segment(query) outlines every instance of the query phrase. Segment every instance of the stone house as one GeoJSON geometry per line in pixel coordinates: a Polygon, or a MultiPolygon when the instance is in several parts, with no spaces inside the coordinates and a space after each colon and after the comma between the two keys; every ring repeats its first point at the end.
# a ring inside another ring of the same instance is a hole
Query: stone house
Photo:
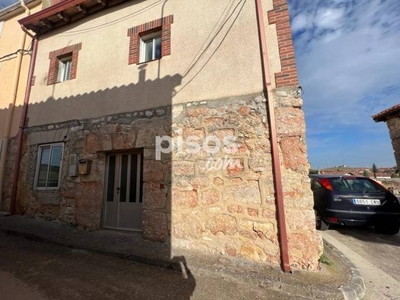
{"type": "MultiPolygon", "coordinates": [[[[145,240],[163,244],[173,256],[187,250],[209,255],[220,255],[274,265],[284,264],[288,254],[290,267],[315,270],[322,251],[322,241],[315,229],[313,201],[309,185],[305,137],[305,125],[290,28],[288,8],[285,0],[271,0],[257,1],[235,0],[192,0],[189,5],[183,0],[149,1],[97,0],[64,0],[19,21],[23,27],[33,33],[34,53],[30,80],[28,112],[23,133],[9,143],[19,167],[13,171],[19,175],[17,194],[12,192],[8,203],[17,213],[81,226],[93,230],[105,228],[138,232],[145,240]]],[[[11,178],[5,178],[5,186],[12,186],[11,178]]]]}
{"type": "Polygon", "coordinates": [[[27,0],[24,2],[18,2],[11,5],[0,10],[0,210],[8,210],[6,203],[3,199],[3,187],[2,185],[4,177],[12,175],[5,173],[5,167],[7,160],[8,142],[11,138],[16,137],[23,104],[26,86],[26,81],[30,59],[29,54],[31,41],[21,29],[18,20],[40,10],[42,6],[42,1],[27,0]]]}
{"type": "Polygon", "coordinates": [[[388,127],[393,149],[396,162],[398,169],[400,165],[400,103],[371,116],[375,122],[386,122],[388,127]]]}

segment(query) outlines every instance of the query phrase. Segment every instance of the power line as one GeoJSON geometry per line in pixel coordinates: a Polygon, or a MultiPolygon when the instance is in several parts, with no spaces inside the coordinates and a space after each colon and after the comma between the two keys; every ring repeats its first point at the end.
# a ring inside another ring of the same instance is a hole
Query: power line
{"type": "Polygon", "coordinates": [[[23,55],[25,54],[29,54],[30,52],[30,50],[20,49],[18,49],[18,50],[12,53],[5,55],[1,57],[0,56],[0,60],[6,59],[16,55],[19,53],[22,53],[23,55]]]}
{"type": "Polygon", "coordinates": [[[207,45],[200,55],[192,64],[183,75],[183,78],[187,77],[197,64],[199,64],[200,68],[195,74],[191,76],[190,80],[185,84],[177,91],[175,92],[174,97],[181,92],[200,74],[210,61],[218,50],[227,37],[240,15],[247,1],[248,0],[240,0],[234,8],[233,10],[224,22],[220,26],[220,27],[214,35],[210,42],[207,45]],[[218,42],[216,47],[209,56],[204,62],[200,64],[199,62],[203,56],[204,56],[215,40],[220,34],[224,28],[228,27],[223,35],[222,33],[221,40],[218,42]],[[233,17],[232,24],[228,25],[228,21],[233,17]],[[235,13],[236,11],[236,15],[234,18],[235,13]],[[243,4],[240,6],[241,2],[243,4]]]}

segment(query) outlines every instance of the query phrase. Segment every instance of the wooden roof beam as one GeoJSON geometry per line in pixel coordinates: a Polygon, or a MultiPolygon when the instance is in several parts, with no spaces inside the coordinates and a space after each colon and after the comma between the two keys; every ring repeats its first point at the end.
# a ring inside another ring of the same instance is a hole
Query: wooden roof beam
{"type": "Polygon", "coordinates": [[[47,26],[46,27],[51,29],[55,27],[55,24],[53,22],[46,19],[43,19],[38,22],[43,26],[47,26]]]}
{"type": "Polygon", "coordinates": [[[62,20],[66,21],[64,22],[69,22],[70,20],[70,18],[63,13],[61,12],[59,13],[57,13],[57,17],[62,20]]]}
{"type": "Polygon", "coordinates": [[[97,3],[101,4],[103,7],[107,6],[107,4],[108,4],[106,0],[97,0],[97,3]]]}
{"type": "Polygon", "coordinates": [[[78,11],[83,13],[84,15],[88,14],[88,10],[84,7],[81,5],[76,5],[76,7],[78,11]]]}

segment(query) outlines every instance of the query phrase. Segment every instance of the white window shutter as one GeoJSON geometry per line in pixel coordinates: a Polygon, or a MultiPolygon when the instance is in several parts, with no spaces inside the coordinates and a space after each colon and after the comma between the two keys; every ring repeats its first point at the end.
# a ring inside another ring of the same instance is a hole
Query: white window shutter
{"type": "Polygon", "coordinates": [[[58,70],[57,78],[57,82],[61,82],[64,81],[64,75],[65,69],[64,71],[65,66],[63,62],[61,61],[59,61],[58,70]]]}

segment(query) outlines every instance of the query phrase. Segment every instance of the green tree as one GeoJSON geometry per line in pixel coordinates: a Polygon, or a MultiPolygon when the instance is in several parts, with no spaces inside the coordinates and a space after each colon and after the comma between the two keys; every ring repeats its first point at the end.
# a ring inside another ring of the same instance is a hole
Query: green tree
{"type": "Polygon", "coordinates": [[[309,172],[309,174],[317,174],[320,172],[318,170],[314,169],[310,169],[309,172]]]}
{"type": "Polygon", "coordinates": [[[394,171],[391,175],[391,178],[398,178],[400,177],[399,170],[396,164],[393,168],[393,172],[394,171]]]}
{"type": "Polygon", "coordinates": [[[376,173],[380,172],[379,171],[379,170],[375,164],[374,162],[372,166],[372,171],[374,175],[374,178],[376,178],[376,173]]]}
{"type": "Polygon", "coordinates": [[[368,170],[364,170],[363,172],[363,176],[368,177],[370,176],[368,170]]]}

